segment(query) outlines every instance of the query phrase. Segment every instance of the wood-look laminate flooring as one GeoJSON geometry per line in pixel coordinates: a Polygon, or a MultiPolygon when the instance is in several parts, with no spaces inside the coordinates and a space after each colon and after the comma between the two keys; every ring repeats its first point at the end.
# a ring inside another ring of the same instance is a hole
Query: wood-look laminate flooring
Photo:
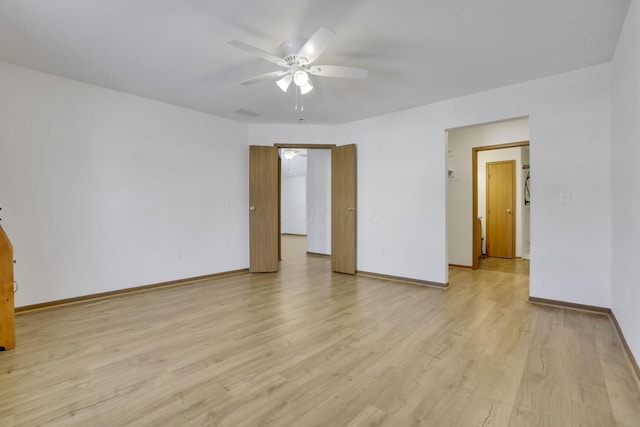
{"type": "Polygon", "coordinates": [[[119,426],[193,426],[206,425],[237,426],[528,426],[640,426],[640,394],[636,379],[611,322],[606,316],[527,303],[528,276],[524,274],[451,268],[448,291],[368,277],[330,273],[330,259],[304,255],[304,238],[286,235],[281,273],[240,275],[139,292],[17,315],[17,349],[0,353],[0,426],[119,426]]]}
{"type": "Polygon", "coordinates": [[[483,270],[508,273],[515,273],[528,275],[530,268],[529,269],[530,261],[528,260],[520,260],[491,257],[487,257],[483,258],[480,258],[478,264],[478,269],[483,270]]]}

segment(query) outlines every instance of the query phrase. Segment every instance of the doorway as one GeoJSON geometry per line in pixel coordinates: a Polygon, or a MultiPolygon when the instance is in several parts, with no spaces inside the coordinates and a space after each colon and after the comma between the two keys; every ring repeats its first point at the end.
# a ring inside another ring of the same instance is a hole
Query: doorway
{"type": "Polygon", "coordinates": [[[529,206],[525,206],[524,193],[524,181],[518,171],[526,166],[528,172],[529,165],[528,154],[529,141],[510,143],[472,148],[473,210],[473,245],[482,249],[480,256],[473,256],[472,269],[478,268],[480,261],[486,257],[513,259],[525,259],[524,253],[529,241],[529,206]],[[493,174],[493,183],[489,176],[490,168],[493,174]]]}
{"type": "Polygon", "coordinates": [[[486,201],[486,163],[503,161],[516,159],[515,174],[516,196],[512,214],[516,216],[514,259],[529,259],[529,221],[530,209],[523,198],[524,175],[529,172],[523,168],[529,166],[529,123],[528,116],[500,121],[449,129],[445,133],[448,177],[447,182],[447,254],[449,267],[477,269],[480,261],[488,260],[486,248],[487,226],[486,201]]]}
{"type": "Polygon", "coordinates": [[[331,214],[330,218],[331,240],[331,259],[332,271],[349,274],[356,274],[356,225],[357,221],[356,196],[356,145],[352,144],[342,146],[328,145],[276,144],[272,147],[262,146],[249,146],[249,191],[250,213],[249,217],[250,227],[249,241],[250,251],[250,272],[278,272],[281,250],[281,176],[282,160],[279,155],[279,149],[293,150],[298,149],[329,149],[331,154],[331,214]]]}
{"type": "Polygon", "coordinates": [[[284,237],[291,236],[304,236],[305,244],[296,243],[295,247],[307,254],[331,257],[331,149],[300,148],[292,149],[279,148],[282,165],[281,172],[280,200],[281,212],[280,216],[281,232],[281,260],[286,252],[291,257],[291,251],[287,252],[282,248],[283,242],[302,241],[302,239],[290,239],[284,237]]]}

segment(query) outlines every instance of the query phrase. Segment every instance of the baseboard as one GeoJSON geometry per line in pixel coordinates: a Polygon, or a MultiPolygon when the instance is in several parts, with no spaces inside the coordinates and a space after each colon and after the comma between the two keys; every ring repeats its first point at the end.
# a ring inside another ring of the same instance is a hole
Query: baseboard
{"type": "Polygon", "coordinates": [[[528,301],[535,304],[536,304],[553,306],[577,310],[592,312],[606,315],[610,313],[610,309],[603,307],[587,305],[579,304],[556,300],[547,299],[529,296],[528,301]]]}
{"type": "Polygon", "coordinates": [[[609,310],[610,319],[611,319],[614,326],[617,331],[630,362],[634,369],[636,373],[638,381],[640,382],[640,367],[631,350],[627,342],[620,326],[617,320],[615,315],[612,310],[609,310]]]}
{"type": "Polygon", "coordinates": [[[638,382],[640,382],[640,367],[631,350],[627,342],[623,332],[613,312],[610,308],[578,304],[561,301],[533,297],[529,297],[529,302],[537,304],[545,305],[590,312],[606,315],[610,318],[614,326],[621,341],[626,354],[636,374],[638,382]]]}
{"type": "Polygon", "coordinates": [[[153,284],[145,285],[106,292],[86,295],[70,298],[23,306],[15,308],[15,314],[36,310],[76,303],[130,293],[144,291],[156,288],[174,286],[211,279],[236,275],[240,274],[249,273],[249,268],[242,269],[200,276],[153,284]]]}
{"type": "Polygon", "coordinates": [[[332,256],[329,254],[325,254],[321,253],[311,252],[307,251],[306,254],[310,256],[325,257],[331,258],[330,257],[332,256]]]}
{"type": "Polygon", "coordinates": [[[473,269],[473,266],[462,265],[456,264],[448,264],[449,267],[457,268],[468,269],[473,269]]]}
{"type": "Polygon", "coordinates": [[[427,281],[409,278],[401,277],[375,273],[357,270],[356,274],[364,276],[368,276],[376,278],[401,282],[420,285],[424,286],[435,287],[441,289],[445,289],[450,285],[447,283],[443,283],[427,281]]]}

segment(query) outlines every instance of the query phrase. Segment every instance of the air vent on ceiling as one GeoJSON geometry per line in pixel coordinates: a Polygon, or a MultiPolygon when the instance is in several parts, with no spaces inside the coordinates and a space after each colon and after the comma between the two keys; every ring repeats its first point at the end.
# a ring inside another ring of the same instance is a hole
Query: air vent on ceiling
{"type": "Polygon", "coordinates": [[[246,116],[251,117],[259,117],[261,114],[247,110],[241,108],[237,110],[236,109],[235,113],[246,116]]]}

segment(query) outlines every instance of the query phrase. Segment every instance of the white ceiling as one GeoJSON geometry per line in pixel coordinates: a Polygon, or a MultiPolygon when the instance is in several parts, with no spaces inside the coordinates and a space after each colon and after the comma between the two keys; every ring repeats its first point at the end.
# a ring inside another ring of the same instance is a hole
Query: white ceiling
{"type": "Polygon", "coordinates": [[[182,0],[0,0],[0,60],[45,72],[190,108],[240,121],[256,123],[297,123],[300,117],[313,124],[343,123],[610,61],[630,0],[182,0]],[[294,38],[307,39],[320,25],[332,28],[337,34],[317,63],[361,67],[370,71],[368,80],[354,80],[314,77],[314,91],[304,97],[304,113],[295,112],[293,91],[283,94],[273,82],[240,87],[239,82],[256,75],[280,69],[277,65],[254,57],[225,43],[233,38],[277,54],[280,42],[294,38]],[[257,113],[257,117],[236,113],[237,109],[257,113]]]}

